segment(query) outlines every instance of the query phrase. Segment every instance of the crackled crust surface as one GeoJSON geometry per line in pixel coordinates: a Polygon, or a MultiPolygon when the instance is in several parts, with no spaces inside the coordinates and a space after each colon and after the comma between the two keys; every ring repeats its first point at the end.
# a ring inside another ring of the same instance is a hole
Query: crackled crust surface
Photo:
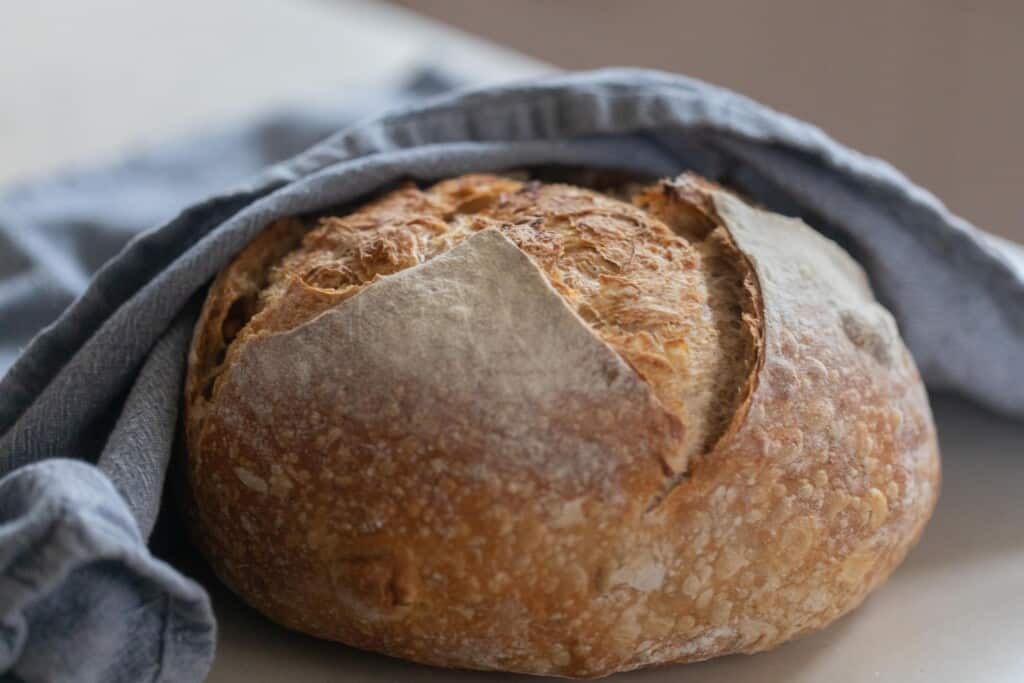
{"type": "Polygon", "coordinates": [[[665,407],[685,421],[686,431],[671,468],[682,472],[689,457],[706,451],[728,426],[753,361],[753,337],[733,308],[749,301],[732,286],[743,278],[722,255],[720,240],[692,233],[685,236],[638,206],[572,185],[527,182],[491,175],[468,175],[439,183],[425,191],[409,184],[348,215],[322,218],[295,249],[297,221],[281,221],[270,228],[220,279],[214,290],[227,289],[224,309],[208,317],[223,320],[197,355],[210,393],[232,345],[243,347],[251,337],[291,329],[346,300],[383,277],[419,265],[484,229],[496,228],[529,255],[572,309],[646,380],[665,407]],[[266,254],[277,256],[271,268],[266,254]]]}
{"type": "Polygon", "coordinates": [[[827,623],[855,606],[893,570],[922,530],[938,493],[938,453],[921,380],[887,313],[873,300],[862,273],[844,252],[800,223],[751,208],[733,195],[691,176],[635,191],[630,202],[576,187],[478,175],[447,180],[426,190],[405,186],[348,215],[323,219],[311,227],[295,220],[276,223],[255,240],[214,282],[195,334],[185,395],[192,524],[217,573],[246,600],[285,625],[323,637],[439,665],[587,676],[661,663],[762,650],[827,623]]]}

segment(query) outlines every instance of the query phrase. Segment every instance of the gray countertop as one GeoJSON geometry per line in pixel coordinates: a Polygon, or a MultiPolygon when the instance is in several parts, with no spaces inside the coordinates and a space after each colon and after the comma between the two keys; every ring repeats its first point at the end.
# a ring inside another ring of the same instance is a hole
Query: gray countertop
{"type": "Polygon", "coordinates": [[[348,87],[399,79],[424,62],[441,63],[470,82],[481,83],[516,79],[549,70],[545,65],[401,9],[368,0],[180,0],[170,3],[141,3],[134,0],[35,0],[3,4],[0,30],[0,184],[82,163],[99,161],[200,128],[308,98],[334,101],[348,87]]]}

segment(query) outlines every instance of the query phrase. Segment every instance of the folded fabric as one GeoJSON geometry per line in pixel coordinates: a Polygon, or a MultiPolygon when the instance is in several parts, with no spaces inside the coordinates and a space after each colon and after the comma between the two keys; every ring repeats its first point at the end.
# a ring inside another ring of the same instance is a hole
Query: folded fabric
{"type": "MultiPolygon", "coordinates": [[[[151,555],[146,546],[158,512],[177,420],[177,395],[184,369],[185,352],[196,310],[184,308],[177,321],[150,349],[125,398],[104,412],[108,427],[95,430],[93,441],[82,440],[64,453],[84,460],[46,459],[17,469],[0,481],[0,678],[30,681],[202,681],[213,658],[215,628],[208,597],[201,587],[151,555]]],[[[362,115],[451,89],[454,79],[428,68],[396,85],[363,89],[336,102],[311,103],[152,148],[124,162],[35,181],[0,193],[0,375],[14,361],[19,349],[87,287],[91,274],[141,231],[171,219],[181,208],[297,153],[362,115]]],[[[1,411],[12,405],[5,383],[0,398],[1,411]]],[[[13,469],[6,456],[0,473],[13,469]]]]}
{"type": "MultiPolygon", "coordinates": [[[[18,674],[61,669],[61,659],[24,643],[40,634],[46,647],[75,651],[92,635],[88,629],[64,629],[66,623],[95,623],[99,609],[116,609],[101,618],[127,624],[139,616],[135,598],[159,619],[177,619],[180,646],[159,648],[162,670],[200,675],[212,654],[213,625],[206,602],[195,600],[199,588],[146,554],[141,542],[151,529],[172,444],[185,354],[197,298],[217,271],[270,220],[356,200],[405,178],[426,182],[452,174],[552,164],[580,165],[668,176],[689,168],[733,187],[776,211],[799,216],[843,245],[866,267],[879,298],[891,309],[931,388],[957,391],[1006,414],[1024,418],[1024,267],[1015,247],[980,233],[886,164],[842,147],[817,129],[724,90],[678,76],[640,70],[613,70],[558,76],[525,84],[458,93],[406,106],[348,128],[233,189],[193,205],[166,224],[135,239],[102,268],[56,323],[34,338],[0,382],[0,472],[34,477],[33,496],[64,500],[89,467],[65,461],[44,464],[63,472],[34,475],[45,458],[71,457],[96,463],[111,483],[100,517],[116,528],[134,524],[139,562],[96,560],[105,571],[78,575],[97,599],[73,602],[74,609],[32,611],[27,604],[56,604],[72,545],[27,540],[14,561],[1,566],[0,614],[11,652],[0,664],[18,674]],[[33,581],[19,592],[7,586],[25,583],[18,566],[33,566],[33,581]],[[142,599],[154,589],[172,609],[142,599]],[[123,600],[100,601],[108,591],[123,600]]],[[[100,179],[90,200],[96,214],[76,226],[72,212],[64,215],[63,244],[46,244],[31,212],[15,201],[0,201],[0,221],[8,240],[48,265],[27,273],[23,282],[0,284],[0,310],[26,321],[38,320],[65,303],[58,297],[38,297],[51,308],[33,315],[31,301],[6,309],[4,304],[48,277],[69,292],[81,287],[87,276],[71,256],[82,252],[77,240],[105,232],[104,210],[118,215],[108,184],[100,179]]],[[[115,628],[87,678],[134,680],[126,674],[112,678],[124,661],[136,677],[149,675],[118,646],[115,628]]],[[[0,489],[4,528],[16,539],[33,509],[10,487],[0,489]]],[[[259,135],[226,145],[242,159],[245,144],[266,143],[259,135]]],[[[35,207],[46,203],[45,188],[40,188],[35,207]]],[[[201,155],[181,167],[210,162],[201,155]]],[[[90,557],[103,558],[100,548],[89,548],[90,557]]]]}

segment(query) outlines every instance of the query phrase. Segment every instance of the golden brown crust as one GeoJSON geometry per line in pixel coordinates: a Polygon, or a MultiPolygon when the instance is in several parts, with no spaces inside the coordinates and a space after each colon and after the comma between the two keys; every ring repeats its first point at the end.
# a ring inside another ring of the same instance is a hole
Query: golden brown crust
{"type": "Polygon", "coordinates": [[[916,539],[934,506],[938,485],[938,449],[923,386],[889,316],[873,299],[861,271],[841,250],[800,223],[751,208],[729,193],[691,176],[656,185],[627,203],[577,187],[468,175],[423,190],[406,186],[345,217],[324,219],[294,248],[302,226],[278,223],[250,245],[213,284],[194,338],[186,394],[186,424],[194,524],[200,544],[221,577],[241,596],[281,623],[313,634],[433,664],[581,676],[767,648],[826,624],[855,606],[893,570],[916,539]]]}
{"type": "MultiPolygon", "coordinates": [[[[491,175],[470,175],[444,181],[425,191],[409,184],[346,216],[321,219],[296,248],[270,270],[262,260],[244,254],[234,265],[254,261],[263,266],[267,282],[235,346],[242,346],[250,336],[291,329],[345,300],[387,275],[422,263],[484,229],[495,227],[531,257],[572,308],[651,385],[660,400],[686,423],[687,431],[670,467],[681,472],[690,457],[707,451],[732,417],[739,397],[721,400],[722,391],[744,386],[754,356],[744,333],[732,329],[732,303],[729,288],[709,267],[719,251],[717,236],[677,233],[655,214],[596,192],[567,185],[532,183],[491,175]]],[[[227,299],[237,296],[233,289],[215,286],[227,299]]],[[[257,242],[249,250],[262,249],[257,242]]]]}

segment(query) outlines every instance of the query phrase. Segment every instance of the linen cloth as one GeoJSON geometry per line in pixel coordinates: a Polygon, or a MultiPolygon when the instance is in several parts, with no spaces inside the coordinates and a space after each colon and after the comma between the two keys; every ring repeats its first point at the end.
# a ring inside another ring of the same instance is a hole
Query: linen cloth
{"type": "Polygon", "coordinates": [[[1018,246],[985,234],[947,211],[939,201],[888,165],[840,145],[818,129],[723,89],[684,77],[642,70],[613,69],[422,98],[449,87],[446,78],[426,75],[404,91],[347,97],[343,107],[303,109],[157,149],[127,164],[30,184],[0,195],[0,363],[14,362],[0,383],[0,526],[0,670],[25,680],[199,680],[210,667],[216,627],[203,589],[148,552],[145,544],[155,520],[174,439],[188,341],[200,297],[212,277],[270,220],[357,201],[407,178],[425,182],[460,173],[552,164],[582,165],[666,176],[690,169],[727,184],[776,211],[799,216],[849,250],[865,266],[879,299],[893,312],[930,388],[954,391],[1010,416],[1024,417],[1024,257],[1018,246]],[[399,101],[389,112],[344,126],[353,115],[399,101]],[[337,128],[342,130],[293,157],[278,161],[337,128]],[[28,341],[38,328],[59,315],[54,323],[28,341]]]}

